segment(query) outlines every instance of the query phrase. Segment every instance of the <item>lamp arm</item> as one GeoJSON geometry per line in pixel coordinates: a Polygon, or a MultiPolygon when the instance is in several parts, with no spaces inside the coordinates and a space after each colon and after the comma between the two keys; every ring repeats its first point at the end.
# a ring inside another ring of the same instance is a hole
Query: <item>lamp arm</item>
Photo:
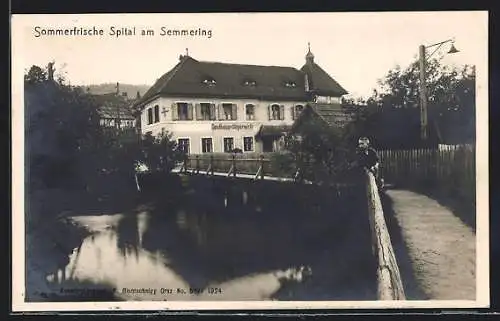
{"type": "MultiPolygon", "coordinates": [[[[440,43],[442,44],[439,44],[435,50],[430,54],[426,56],[426,59],[428,59],[438,50],[439,50],[444,43],[440,43]]],[[[428,48],[427,46],[426,48],[428,48]]]]}
{"type": "Polygon", "coordinates": [[[452,42],[455,40],[453,39],[447,39],[449,40],[444,40],[444,41],[433,44],[426,46],[426,49],[439,45],[441,45],[448,42],[452,42]]]}
{"type": "Polygon", "coordinates": [[[437,46],[437,48],[430,54],[426,56],[426,59],[429,59],[436,51],[440,49],[442,45],[448,42],[454,42],[454,39],[450,39],[440,42],[427,46],[425,46],[425,49],[428,49],[437,46]]]}

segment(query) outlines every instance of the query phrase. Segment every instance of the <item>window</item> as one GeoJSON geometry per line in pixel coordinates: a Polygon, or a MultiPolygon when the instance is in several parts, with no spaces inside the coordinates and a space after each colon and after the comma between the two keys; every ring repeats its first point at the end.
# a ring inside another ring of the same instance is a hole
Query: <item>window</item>
{"type": "Polygon", "coordinates": [[[252,104],[248,104],[245,106],[246,116],[246,120],[255,120],[255,106],[252,104]]]}
{"type": "Polygon", "coordinates": [[[303,110],[304,107],[301,105],[297,105],[292,107],[292,117],[293,119],[297,119],[298,118],[300,114],[303,110]]]}
{"type": "Polygon", "coordinates": [[[213,151],[213,147],[212,138],[202,138],[201,143],[202,141],[202,153],[212,153],[213,151]]]}
{"type": "Polygon", "coordinates": [[[156,105],[154,107],[154,121],[155,123],[159,122],[159,107],[160,106],[156,105]]]}
{"type": "Polygon", "coordinates": [[[225,137],[223,140],[224,148],[224,152],[232,152],[232,151],[234,148],[234,138],[232,137],[225,137]]]}
{"type": "Polygon", "coordinates": [[[196,119],[199,120],[215,120],[215,105],[210,103],[202,103],[196,105],[196,119]]]}
{"type": "Polygon", "coordinates": [[[189,154],[189,140],[188,138],[184,138],[182,139],[178,139],[178,149],[184,153],[187,154],[189,154]]]}
{"type": "Polygon", "coordinates": [[[284,106],[282,105],[274,104],[270,106],[269,111],[269,120],[283,120],[284,118],[284,106]]]}
{"type": "Polygon", "coordinates": [[[341,102],[341,101],[340,97],[326,96],[317,96],[316,101],[316,102],[320,103],[335,104],[340,104],[341,102]]]}
{"type": "Polygon", "coordinates": [[[254,138],[252,137],[244,137],[243,139],[244,151],[246,152],[250,152],[254,150],[254,138]]]}
{"type": "Polygon", "coordinates": [[[208,86],[215,86],[216,84],[216,83],[215,79],[211,78],[212,77],[208,77],[206,78],[201,82],[204,84],[208,86]]]}
{"type": "Polygon", "coordinates": [[[192,104],[184,103],[179,102],[181,103],[175,103],[172,109],[173,115],[173,120],[193,120],[193,108],[192,104]]]}
{"type": "Polygon", "coordinates": [[[149,125],[153,123],[153,112],[151,108],[150,107],[147,111],[148,122],[146,123],[149,125]]]}
{"type": "Polygon", "coordinates": [[[243,84],[245,85],[243,86],[250,86],[252,87],[256,86],[256,81],[254,80],[245,80],[243,84]]]}
{"type": "Polygon", "coordinates": [[[237,120],[237,106],[236,104],[224,103],[223,105],[222,103],[219,113],[219,120],[237,120]]]}

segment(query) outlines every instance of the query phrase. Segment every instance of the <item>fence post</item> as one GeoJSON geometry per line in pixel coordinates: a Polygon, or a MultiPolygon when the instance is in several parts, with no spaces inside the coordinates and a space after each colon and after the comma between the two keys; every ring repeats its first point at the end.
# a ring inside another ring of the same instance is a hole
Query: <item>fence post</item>
{"type": "Polygon", "coordinates": [[[214,156],[212,155],[210,155],[210,170],[211,176],[214,176],[214,156]]]}
{"type": "Polygon", "coordinates": [[[199,155],[196,155],[196,174],[200,174],[199,173],[200,168],[199,155]]]}
{"type": "Polygon", "coordinates": [[[236,177],[237,170],[236,169],[236,155],[237,154],[233,153],[232,158],[233,175],[233,177],[236,177]]]}
{"type": "Polygon", "coordinates": [[[263,179],[264,179],[264,157],[261,153],[260,158],[260,165],[261,169],[260,178],[263,179]]]}

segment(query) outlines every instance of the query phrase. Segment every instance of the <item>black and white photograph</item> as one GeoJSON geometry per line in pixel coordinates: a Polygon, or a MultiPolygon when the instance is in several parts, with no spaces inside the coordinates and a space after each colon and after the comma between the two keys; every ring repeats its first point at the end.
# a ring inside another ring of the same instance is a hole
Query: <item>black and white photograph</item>
{"type": "Polygon", "coordinates": [[[489,307],[488,138],[488,13],[484,11],[416,12],[83,14],[12,15],[12,266],[12,311],[179,310],[453,308],[489,307]]]}

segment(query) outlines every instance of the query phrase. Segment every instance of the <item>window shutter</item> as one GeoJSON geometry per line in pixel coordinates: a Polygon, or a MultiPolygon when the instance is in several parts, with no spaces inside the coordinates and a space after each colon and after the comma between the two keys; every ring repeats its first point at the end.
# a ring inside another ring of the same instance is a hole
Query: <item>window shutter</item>
{"type": "Polygon", "coordinates": [[[193,120],[193,105],[194,104],[190,103],[188,105],[188,112],[187,119],[189,120],[193,120]]]}
{"type": "Polygon", "coordinates": [[[280,120],[284,120],[284,105],[280,105],[280,120]]]}
{"type": "Polygon", "coordinates": [[[156,105],[154,107],[154,117],[155,117],[154,121],[155,123],[160,121],[159,112],[159,107],[160,106],[156,105]]]}
{"type": "Polygon", "coordinates": [[[172,115],[172,120],[178,120],[178,107],[176,103],[172,103],[171,107],[172,115]]]}
{"type": "Polygon", "coordinates": [[[216,118],[216,108],[215,104],[210,104],[210,120],[215,120],[216,118]]]}
{"type": "Polygon", "coordinates": [[[295,110],[296,108],[297,107],[293,106],[291,108],[291,114],[292,120],[295,120],[296,118],[296,114],[295,110]]]}
{"type": "Polygon", "coordinates": [[[224,119],[223,110],[222,104],[218,104],[218,118],[219,120],[223,120],[224,119]]]}
{"type": "Polygon", "coordinates": [[[268,120],[272,120],[272,110],[271,112],[272,105],[269,105],[268,108],[268,120]]]}
{"type": "Polygon", "coordinates": [[[153,116],[152,109],[150,108],[148,108],[148,124],[152,124],[153,120],[153,116]]]}
{"type": "Polygon", "coordinates": [[[195,110],[196,118],[197,120],[201,120],[203,119],[202,114],[201,104],[195,104],[195,106],[196,112],[195,110]]]}
{"type": "Polygon", "coordinates": [[[232,104],[232,120],[236,120],[238,119],[237,114],[237,104],[232,104]]]}

